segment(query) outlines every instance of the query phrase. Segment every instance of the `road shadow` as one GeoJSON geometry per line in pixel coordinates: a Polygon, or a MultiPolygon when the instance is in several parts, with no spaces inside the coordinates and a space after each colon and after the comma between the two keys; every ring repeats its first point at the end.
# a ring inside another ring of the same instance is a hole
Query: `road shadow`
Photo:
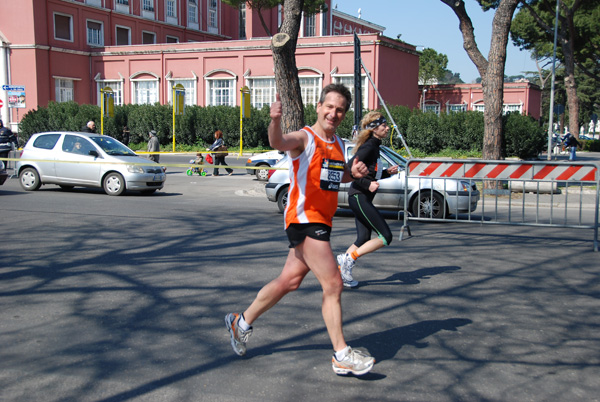
{"type": "Polygon", "coordinates": [[[382,279],[369,280],[365,281],[360,281],[358,286],[356,288],[372,285],[412,285],[421,283],[421,280],[426,279],[430,279],[432,276],[456,271],[461,269],[461,267],[455,266],[438,266],[436,267],[421,268],[411,272],[399,272],[382,279]]]}

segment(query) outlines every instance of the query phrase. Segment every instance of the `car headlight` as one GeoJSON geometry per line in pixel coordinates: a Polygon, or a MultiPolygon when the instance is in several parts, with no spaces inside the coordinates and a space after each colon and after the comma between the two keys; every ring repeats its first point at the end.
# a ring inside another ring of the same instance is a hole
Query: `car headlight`
{"type": "Polygon", "coordinates": [[[138,165],[127,165],[127,171],[131,173],[145,173],[145,172],[142,166],[138,165]]]}

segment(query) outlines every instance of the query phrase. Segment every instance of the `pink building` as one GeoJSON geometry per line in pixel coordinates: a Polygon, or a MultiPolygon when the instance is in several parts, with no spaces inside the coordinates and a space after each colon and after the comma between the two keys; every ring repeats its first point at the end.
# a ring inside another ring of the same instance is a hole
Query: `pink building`
{"type": "MultiPolygon", "coordinates": [[[[483,99],[483,92],[481,84],[455,84],[451,85],[437,85],[419,86],[421,107],[424,111],[431,111],[439,114],[442,112],[479,111],[483,112],[485,107],[483,99]]],[[[509,83],[504,83],[504,106],[503,104],[504,113],[517,111],[524,115],[529,115],[538,120],[541,115],[541,91],[539,87],[527,81],[523,82],[509,83]]]]}
{"type": "MultiPolygon", "coordinates": [[[[12,85],[6,90],[0,91],[0,98],[7,107],[0,109],[4,121],[16,127],[16,123],[28,110],[47,105],[49,101],[74,101],[81,104],[100,102],[100,89],[109,87],[114,91],[116,104],[137,103],[171,103],[173,85],[182,84],[186,90],[186,103],[192,105],[239,105],[240,88],[246,86],[250,89],[252,104],[258,108],[275,100],[274,70],[269,38],[259,19],[257,12],[244,7],[237,9],[215,0],[0,0],[0,85],[12,85]],[[24,88],[25,101],[17,106],[9,102],[10,90],[24,88]]],[[[418,53],[413,46],[381,36],[385,28],[330,8],[327,12],[303,17],[296,57],[304,104],[316,104],[321,87],[336,81],[353,87],[353,32],[360,33],[363,60],[386,102],[414,107],[418,104],[418,53]]],[[[363,108],[376,108],[381,104],[363,72],[363,108]]],[[[277,32],[283,16],[282,8],[263,11],[264,20],[271,33],[277,32]]]]}
{"type": "MultiPolygon", "coordinates": [[[[249,87],[252,105],[257,107],[274,102],[276,92],[269,36],[282,24],[283,11],[281,7],[263,11],[264,28],[257,11],[244,7],[234,8],[216,0],[0,0],[0,82],[1,118],[16,131],[20,119],[28,110],[47,105],[49,101],[74,101],[81,104],[100,104],[100,90],[109,87],[114,91],[116,104],[171,103],[173,85],[181,84],[186,90],[186,104],[191,105],[239,105],[241,87],[249,87]]],[[[321,88],[332,82],[343,83],[353,90],[354,80],[353,32],[360,34],[362,60],[386,103],[437,110],[482,110],[481,85],[429,86],[424,99],[418,85],[419,54],[414,46],[382,36],[384,27],[338,11],[327,1],[328,11],[303,17],[297,47],[296,58],[304,104],[315,104],[321,88]]],[[[529,84],[506,84],[505,105],[539,117],[539,89],[529,84]]],[[[380,100],[362,71],[363,107],[369,109],[380,108],[380,100]]]]}

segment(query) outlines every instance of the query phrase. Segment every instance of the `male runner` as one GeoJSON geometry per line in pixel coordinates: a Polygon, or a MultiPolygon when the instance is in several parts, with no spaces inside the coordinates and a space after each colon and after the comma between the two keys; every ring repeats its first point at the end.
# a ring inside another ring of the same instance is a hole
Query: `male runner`
{"type": "Polygon", "coordinates": [[[287,152],[290,159],[290,185],[285,216],[286,233],[290,242],[290,250],[284,267],[280,275],[261,289],[252,304],[241,314],[231,313],[226,315],[225,320],[231,339],[231,344],[236,354],[242,355],[246,354],[246,343],[252,332],[252,323],[262,314],[271,308],[286,294],[297,289],[308,272],[312,271],[323,288],[322,313],[333,348],[332,367],[336,374],[346,374],[363,375],[370,371],[375,361],[373,357],[347,345],[344,339],[342,328],[341,294],[343,287],[341,277],[330,246],[330,236],[333,216],[337,208],[337,192],[340,183],[364,176],[368,171],[363,163],[355,160],[351,169],[344,162],[344,146],[341,140],[335,133],[351,104],[351,94],[345,86],[332,83],[324,88],[317,106],[317,122],[311,127],[305,126],[302,130],[283,135],[281,128],[282,105],[278,97],[271,107],[270,115],[272,120],[268,132],[270,144],[273,148],[287,152]]]}

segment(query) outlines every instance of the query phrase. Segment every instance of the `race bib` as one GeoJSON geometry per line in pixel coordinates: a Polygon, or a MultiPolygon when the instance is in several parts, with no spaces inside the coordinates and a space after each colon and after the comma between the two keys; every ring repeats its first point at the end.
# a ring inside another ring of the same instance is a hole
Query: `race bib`
{"type": "Polygon", "coordinates": [[[327,159],[324,158],[322,162],[321,172],[320,177],[320,188],[323,190],[339,192],[340,185],[344,172],[344,161],[340,161],[327,159]]]}

